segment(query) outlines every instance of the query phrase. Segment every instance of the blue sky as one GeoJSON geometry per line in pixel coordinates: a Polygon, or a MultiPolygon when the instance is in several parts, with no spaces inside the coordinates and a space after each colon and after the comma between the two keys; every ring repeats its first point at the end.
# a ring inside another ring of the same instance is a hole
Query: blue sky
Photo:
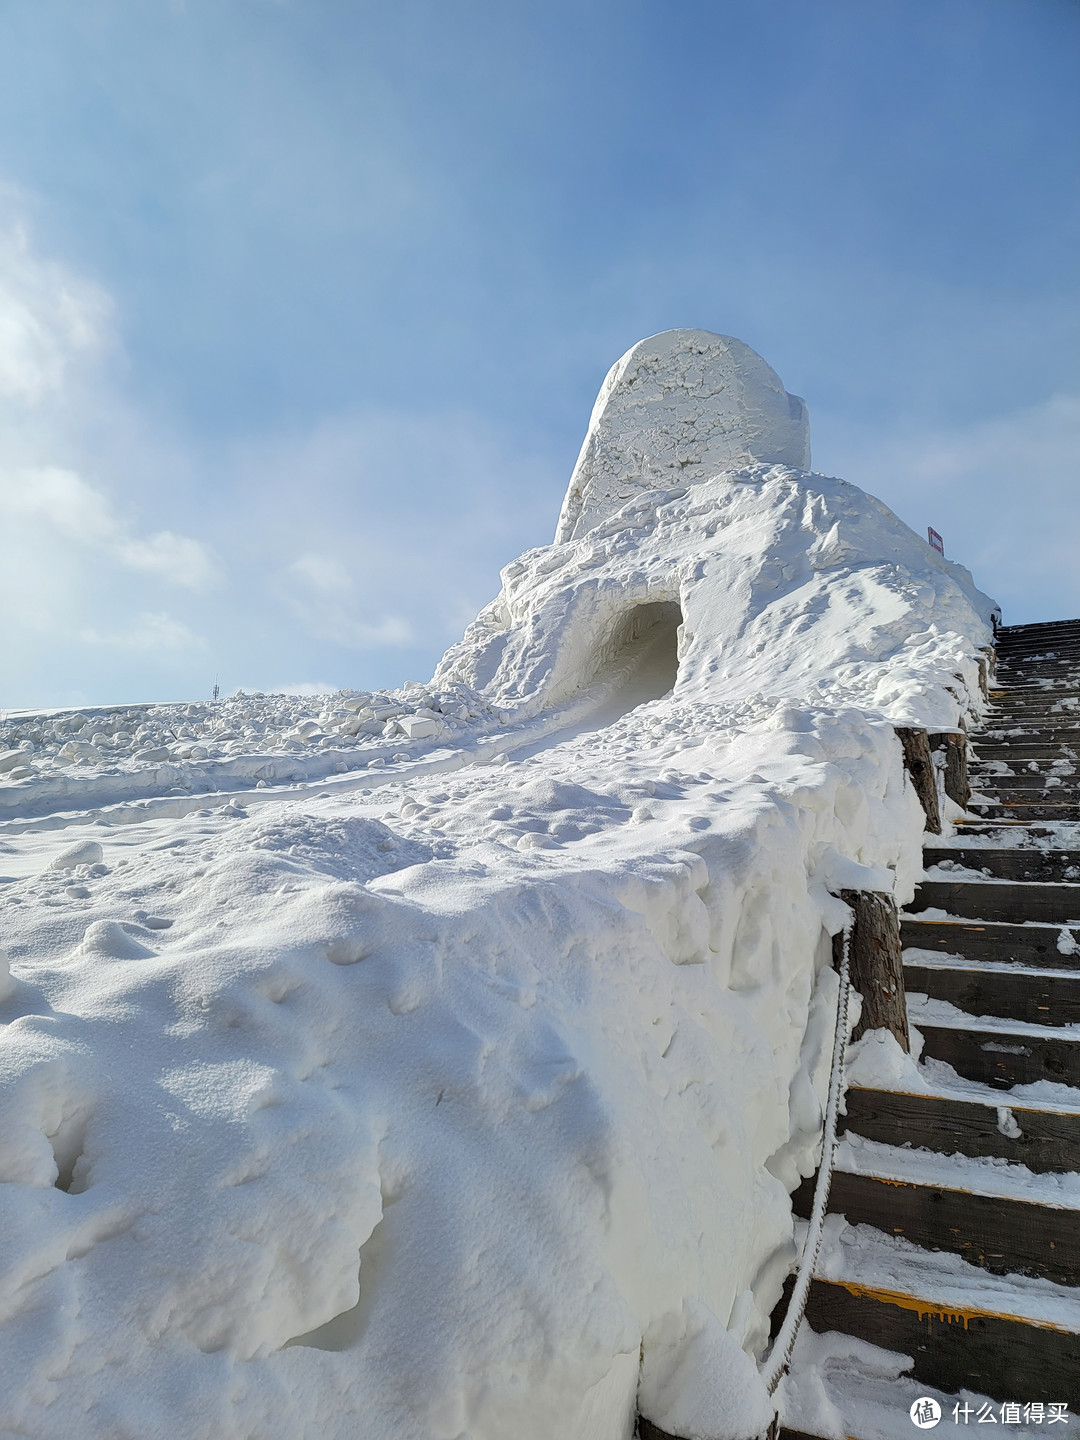
{"type": "Polygon", "coordinates": [[[1080,84],[1080,7],[1072,0],[654,0],[394,0],[13,0],[0,9],[0,588],[0,706],[204,696],[211,688],[393,684],[421,678],[498,585],[497,569],[528,545],[548,542],[597,387],[610,364],[639,337],[675,326],[698,326],[742,337],[809,403],[815,467],[863,484],[920,531],[932,522],[1013,621],[1080,614],[1080,84]]]}

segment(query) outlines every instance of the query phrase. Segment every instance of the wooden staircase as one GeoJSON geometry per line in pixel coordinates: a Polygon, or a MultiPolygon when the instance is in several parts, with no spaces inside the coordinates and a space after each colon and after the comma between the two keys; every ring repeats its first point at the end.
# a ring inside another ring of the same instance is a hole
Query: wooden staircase
{"type": "MultiPolygon", "coordinates": [[[[966,1389],[999,1402],[1067,1402],[1074,1427],[1080,1407],[1080,855],[1080,621],[1009,627],[998,634],[998,671],[985,730],[972,737],[970,819],[954,838],[925,849],[926,876],[901,923],[909,1020],[925,1038],[919,1069],[925,1088],[848,1089],[845,1129],[828,1207],[852,1227],[823,1259],[811,1289],[805,1320],[816,1332],[838,1331],[912,1357],[916,1382],[947,1397],[966,1389]]],[[[795,1194],[796,1212],[808,1216],[812,1181],[795,1194]]]]}

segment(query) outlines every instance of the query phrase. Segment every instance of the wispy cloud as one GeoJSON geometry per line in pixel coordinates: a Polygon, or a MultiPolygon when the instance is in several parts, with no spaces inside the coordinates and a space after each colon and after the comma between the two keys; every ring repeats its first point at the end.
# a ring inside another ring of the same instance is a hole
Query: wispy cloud
{"type": "Polygon", "coordinates": [[[375,618],[370,615],[370,597],[366,600],[345,564],[334,557],[310,552],[302,555],[286,567],[281,576],[283,596],[295,615],[315,634],[351,649],[363,650],[375,647],[402,647],[415,643],[415,633],[407,620],[396,614],[384,614],[375,618]]]}
{"type": "Polygon", "coordinates": [[[164,613],[143,613],[131,625],[117,631],[107,632],[88,627],[79,631],[79,638],[84,644],[100,647],[140,653],[172,652],[206,648],[206,639],[195,634],[183,623],[164,613]]]}
{"type": "Polygon", "coordinates": [[[33,703],[78,687],[93,691],[103,678],[109,687],[144,686],[148,664],[160,678],[182,668],[206,647],[190,615],[171,613],[212,592],[225,579],[221,562],[203,539],[141,520],[145,511],[159,512],[170,490],[131,483],[131,474],[157,475],[152,456],[130,443],[147,428],[127,403],[114,366],[120,353],[112,302],[102,287],[39,250],[18,214],[18,196],[0,186],[0,529],[3,551],[0,567],[0,603],[5,619],[0,645],[4,693],[33,703]],[[104,437],[113,454],[125,453],[129,462],[126,489],[92,447],[104,437]],[[88,478],[103,467],[107,481],[88,478]],[[125,672],[138,656],[139,669],[125,672]]]}
{"type": "Polygon", "coordinates": [[[47,547],[60,538],[75,546],[104,552],[106,557],[135,570],[147,572],[170,584],[197,590],[207,589],[218,577],[218,568],[209,549],[198,541],[165,530],[139,537],[117,513],[109,498],[73,471],[53,466],[44,466],[5,473],[0,469],[0,517],[15,544],[41,542],[47,547]]]}
{"type": "Polygon", "coordinates": [[[980,586],[1004,604],[1006,622],[1080,614],[1080,503],[1080,395],[1060,394],[1034,405],[1019,407],[987,421],[947,429],[877,435],[828,423],[827,467],[878,495],[921,534],[930,523],[945,536],[947,554],[970,566],[980,586]]]}

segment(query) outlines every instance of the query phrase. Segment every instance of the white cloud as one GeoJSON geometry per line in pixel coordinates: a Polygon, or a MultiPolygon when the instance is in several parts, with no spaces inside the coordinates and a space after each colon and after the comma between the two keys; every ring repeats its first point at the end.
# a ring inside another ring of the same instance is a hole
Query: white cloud
{"type": "Polygon", "coordinates": [[[217,568],[207,547],[195,540],[166,531],[160,531],[143,539],[132,538],[117,541],[115,548],[120,558],[131,567],[152,573],[173,584],[195,590],[208,589],[217,580],[217,568]]]}
{"type": "Polygon", "coordinates": [[[17,222],[0,231],[0,396],[32,406],[61,390],[72,365],[100,350],[106,342],[110,303],[101,288],[56,262],[39,257],[31,247],[25,227],[17,222]]]}
{"type": "Polygon", "coordinates": [[[548,539],[564,478],[479,415],[371,409],[319,417],[303,427],[202,444],[165,413],[130,402],[109,300],[99,288],[37,252],[23,229],[3,226],[7,198],[0,183],[0,301],[10,308],[0,343],[0,660],[6,693],[32,704],[79,688],[106,700],[123,690],[142,689],[157,656],[161,662],[159,685],[205,687],[204,666],[230,687],[243,677],[315,674],[355,684],[396,683],[399,653],[411,650],[410,668],[425,670],[498,588],[498,567],[526,545],[548,539]],[[175,516],[196,513],[195,534],[175,516]],[[216,549],[229,557],[228,575],[210,541],[220,536],[216,549]]]}

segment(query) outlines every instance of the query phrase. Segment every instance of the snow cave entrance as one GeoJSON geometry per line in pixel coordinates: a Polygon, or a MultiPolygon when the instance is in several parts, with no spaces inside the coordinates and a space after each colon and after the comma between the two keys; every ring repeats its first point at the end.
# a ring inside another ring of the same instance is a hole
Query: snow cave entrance
{"type": "Polygon", "coordinates": [[[655,602],[635,605],[621,616],[595,654],[592,681],[625,677],[619,687],[618,697],[622,714],[639,705],[659,698],[672,690],[677,679],[679,630],[683,620],[681,608],[677,602],[655,602]]]}

